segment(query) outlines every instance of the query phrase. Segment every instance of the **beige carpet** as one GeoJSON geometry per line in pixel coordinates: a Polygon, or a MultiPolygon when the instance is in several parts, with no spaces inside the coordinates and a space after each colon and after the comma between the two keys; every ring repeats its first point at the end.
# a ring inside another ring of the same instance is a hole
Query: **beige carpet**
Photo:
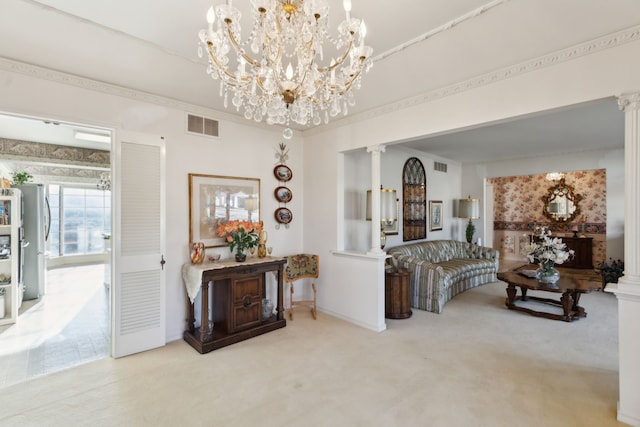
{"type": "Polygon", "coordinates": [[[615,421],[618,390],[617,305],[614,295],[597,292],[583,296],[581,301],[589,316],[571,324],[538,318],[504,308],[505,284],[492,283],[461,294],[448,303],[441,315],[415,310],[412,319],[388,321],[388,330],[378,334],[322,314],[315,322],[304,308],[297,311],[296,319],[282,329],[201,356],[181,340],[160,349],[117,360],[109,358],[1,390],[0,426],[314,426],[594,426],[603,427],[624,425],[615,421]]]}

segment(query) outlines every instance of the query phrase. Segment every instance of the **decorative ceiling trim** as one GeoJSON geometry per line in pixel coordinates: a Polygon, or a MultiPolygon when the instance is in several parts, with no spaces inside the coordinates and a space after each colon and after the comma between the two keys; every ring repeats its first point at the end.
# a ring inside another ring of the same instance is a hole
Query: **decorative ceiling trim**
{"type": "Polygon", "coordinates": [[[465,21],[475,18],[504,3],[505,3],[511,0],[492,0],[492,1],[467,13],[464,14],[410,40],[394,47],[373,57],[372,60],[374,63],[384,59],[394,54],[402,51],[413,45],[427,40],[438,34],[451,29],[465,21]]]}
{"type": "MultiPolygon", "coordinates": [[[[491,72],[448,86],[361,113],[355,114],[329,124],[302,130],[311,133],[341,126],[432,101],[514,77],[564,62],[640,40],[640,25],[616,32],[564,49],[491,72]]],[[[38,66],[0,57],[0,69],[42,79],[139,101],[206,115],[214,114],[230,121],[260,127],[269,126],[246,121],[243,117],[149,93],[89,79],[38,66]]]]}
{"type": "Polygon", "coordinates": [[[27,159],[32,162],[45,162],[65,165],[90,166],[104,168],[110,168],[110,151],[43,143],[0,138],[0,154],[3,159],[18,160],[22,160],[27,159]]]}
{"type": "Polygon", "coordinates": [[[433,101],[504,80],[571,60],[640,40],[640,25],[632,27],[602,37],[542,56],[500,69],[460,82],[377,108],[361,113],[357,113],[324,126],[320,129],[313,128],[306,131],[310,134],[332,128],[336,128],[363,120],[372,118],[396,111],[433,101]]]}

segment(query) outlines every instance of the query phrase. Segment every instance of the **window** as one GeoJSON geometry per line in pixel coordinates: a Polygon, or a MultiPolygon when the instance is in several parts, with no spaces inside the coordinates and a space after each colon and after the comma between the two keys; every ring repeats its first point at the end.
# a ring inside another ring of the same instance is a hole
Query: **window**
{"type": "Polygon", "coordinates": [[[49,185],[49,203],[51,211],[51,223],[49,245],[49,250],[52,257],[69,255],[105,253],[105,246],[104,233],[110,233],[111,219],[111,192],[77,186],[55,185],[49,185]]]}

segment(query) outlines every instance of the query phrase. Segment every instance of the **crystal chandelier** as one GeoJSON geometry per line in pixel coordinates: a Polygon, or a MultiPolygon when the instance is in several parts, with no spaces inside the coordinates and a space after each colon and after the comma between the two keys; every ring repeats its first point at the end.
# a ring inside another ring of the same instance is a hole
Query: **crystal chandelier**
{"type": "Polygon", "coordinates": [[[100,177],[99,181],[96,185],[97,189],[104,191],[110,191],[111,189],[111,179],[110,174],[105,172],[100,175],[100,177]]]}
{"type": "Polygon", "coordinates": [[[207,71],[213,79],[220,79],[220,93],[227,109],[229,96],[233,106],[239,111],[243,108],[245,118],[268,123],[286,125],[283,135],[287,140],[292,137],[291,122],[303,125],[318,125],[341,113],[346,115],[349,107],[355,104],[352,89],[360,87],[362,72],[367,72],[372,65],[372,48],[364,45],[366,30],[364,22],[350,16],[351,0],[343,0],[346,17],[339,25],[337,38],[329,35],[328,24],[328,6],[326,0],[251,0],[254,22],[247,39],[241,40],[240,11],[228,0],[224,3],[210,8],[207,14],[208,28],[200,31],[199,56],[203,57],[206,48],[209,58],[207,71]]]}

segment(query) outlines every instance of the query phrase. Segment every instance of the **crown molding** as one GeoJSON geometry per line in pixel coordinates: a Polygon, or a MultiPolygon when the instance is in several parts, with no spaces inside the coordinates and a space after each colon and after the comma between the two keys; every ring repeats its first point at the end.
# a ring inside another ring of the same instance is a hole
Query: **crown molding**
{"type": "MultiPolygon", "coordinates": [[[[11,72],[66,85],[110,95],[117,96],[137,101],[156,105],[205,116],[211,118],[244,124],[252,124],[243,117],[217,110],[138,90],[103,82],[23,62],[0,56],[0,70],[11,72]]],[[[274,126],[264,125],[260,126],[271,130],[274,126]]]]}
{"type": "Polygon", "coordinates": [[[454,95],[525,74],[609,49],[640,40],[640,25],[603,36],[577,45],[506,67],[460,82],[377,108],[351,115],[323,126],[322,129],[315,128],[305,131],[309,134],[323,131],[331,128],[335,128],[376,117],[454,95]]]}
{"type": "MultiPolygon", "coordinates": [[[[640,40],[640,24],[633,27],[616,32],[564,49],[491,72],[451,85],[383,106],[359,113],[310,129],[297,129],[301,133],[312,134],[354,123],[457,94],[565,62],[640,40]]],[[[251,122],[243,117],[153,94],[90,79],[6,58],[0,56],[0,69],[33,77],[102,93],[181,110],[251,126],[273,129],[275,125],[269,125],[251,122]]]]}

